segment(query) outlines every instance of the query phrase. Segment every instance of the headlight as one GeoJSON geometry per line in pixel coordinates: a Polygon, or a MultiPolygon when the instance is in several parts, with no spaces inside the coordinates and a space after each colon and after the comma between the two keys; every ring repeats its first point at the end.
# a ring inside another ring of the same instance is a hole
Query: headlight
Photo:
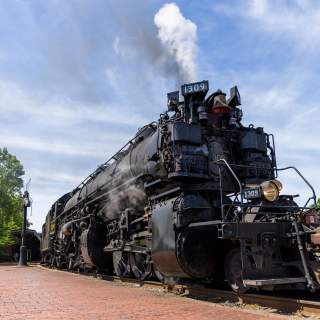
{"type": "Polygon", "coordinates": [[[264,198],[268,201],[272,202],[277,200],[279,196],[279,194],[282,188],[282,184],[277,180],[271,180],[269,181],[263,182],[261,185],[262,194],[264,198]]]}

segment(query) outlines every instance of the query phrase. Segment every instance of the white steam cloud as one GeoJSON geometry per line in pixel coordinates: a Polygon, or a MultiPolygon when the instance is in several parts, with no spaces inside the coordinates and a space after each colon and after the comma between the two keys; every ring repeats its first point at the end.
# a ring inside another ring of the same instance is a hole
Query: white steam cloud
{"type": "Polygon", "coordinates": [[[170,3],[164,5],[156,14],[154,17],[154,22],[158,29],[158,36],[161,41],[168,56],[168,60],[174,58],[178,66],[178,75],[180,82],[191,82],[197,80],[197,66],[196,62],[197,52],[197,25],[183,16],[178,6],[174,3],[170,3]]]}

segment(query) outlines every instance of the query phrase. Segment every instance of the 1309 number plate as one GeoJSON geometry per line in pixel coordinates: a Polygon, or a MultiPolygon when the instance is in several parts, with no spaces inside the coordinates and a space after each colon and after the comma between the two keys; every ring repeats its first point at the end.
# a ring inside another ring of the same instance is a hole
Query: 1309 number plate
{"type": "Polygon", "coordinates": [[[261,194],[260,188],[249,188],[251,189],[247,189],[243,190],[243,195],[245,199],[251,199],[260,198],[261,194]]]}
{"type": "Polygon", "coordinates": [[[192,83],[183,85],[181,88],[181,91],[183,96],[190,95],[195,93],[202,92],[206,93],[207,92],[209,88],[208,81],[202,81],[200,82],[192,83]]]}

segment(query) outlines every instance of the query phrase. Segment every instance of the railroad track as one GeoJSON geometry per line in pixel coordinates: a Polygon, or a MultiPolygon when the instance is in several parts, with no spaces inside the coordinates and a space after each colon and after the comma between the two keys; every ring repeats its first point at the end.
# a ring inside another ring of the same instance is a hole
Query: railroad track
{"type": "MultiPolygon", "coordinates": [[[[320,320],[320,301],[307,300],[276,296],[272,296],[268,294],[237,294],[231,291],[210,288],[197,285],[168,285],[155,281],[142,281],[131,278],[122,278],[115,276],[111,276],[103,274],[88,273],[82,272],[71,272],[73,273],[92,277],[116,283],[129,284],[141,287],[152,288],[156,288],[163,291],[186,297],[217,303],[231,303],[240,306],[258,308],[266,308],[277,313],[294,314],[298,315],[319,318],[320,320]]],[[[49,268],[38,265],[37,266],[47,269],[49,268]]]]}

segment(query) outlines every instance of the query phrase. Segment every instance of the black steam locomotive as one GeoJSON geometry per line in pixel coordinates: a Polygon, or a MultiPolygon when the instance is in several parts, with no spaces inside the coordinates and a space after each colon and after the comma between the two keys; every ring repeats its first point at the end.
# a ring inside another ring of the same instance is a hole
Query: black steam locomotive
{"type": "Polygon", "coordinates": [[[160,119],[141,128],[133,138],[109,160],[98,168],[74,190],[58,199],[51,207],[42,230],[42,262],[48,265],[71,270],[94,269],[123,277],[130,276],[143,280],[153,275],[165,282],[202,281],[214,281],[224,278],[235,291],[243,292],[250,288],[273,288],[277,287],[308,288],[313,291],[320,287],[320,218],[309,202],[316,202],[314,189],[295,167],[277,168],[273,135],[265,133],[262,127],[243,126],[240,96],[237,87],[231,88],[229,99],[220,89],[207,97],[208,81],[182,85],[181,90],[184,102],[179,101],[179,91],[168,93],[168,110],[160,115],[160,119]],[[312,194],[305,206],[299,207],[293,199],[297,196],[279,194],[283,186],[277,178],[281,170],[293,170],[310,188],[312,194]]]}

